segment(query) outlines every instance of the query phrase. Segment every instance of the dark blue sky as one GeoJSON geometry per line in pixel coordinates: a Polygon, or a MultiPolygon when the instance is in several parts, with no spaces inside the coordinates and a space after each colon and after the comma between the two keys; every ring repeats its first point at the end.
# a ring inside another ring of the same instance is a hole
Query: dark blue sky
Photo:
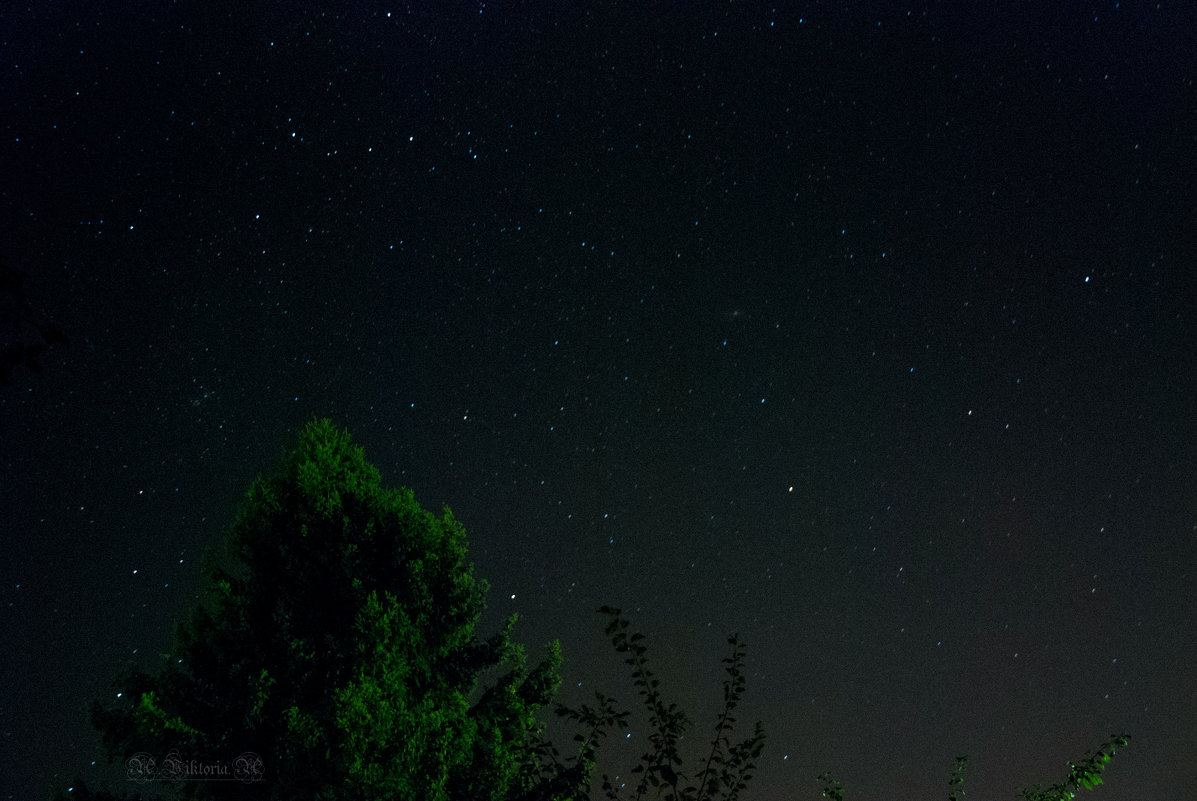
{"type": "MultiPolygon", "coordinates": [[[[1130,4],[832,4],[678,3],[356,5],[351,9],[188,2],[119,11],[82,3],[0,11],[0,200],[5,264],[29,276],[21,313],[52,322],[71,339],[0,390],[0,646],[0,787],[15,800],[97,775],[83,709],[128,658],[152,661],[196,595],[201,552],[219,537],[241,493],[314,414],[345,425],[390,483],[411,486],[426,507],[449,505],[466,526],[479,573],[491,582],[489,627],[514,610],[531,651],[554,636],[564,643],[566,701],[602,688],[632,704],[630,681],[603,639],[599,604],[619,605],[648,636],[655,667],[708,737],[726,634],[738,630],[750,646],[746,722],[761,718],[770,738],[750,799],[818,798],[817,774],[830,769],[860,801],[944,796],[955,755],[970,754],[969,797],[1011,798],[1017,785],[1062,780],[1069,761],[1121,730],[1135,738],[1109,769],[1105,801],[1174,796],[1194,781],[1197,476],[1197,98],[1194,11],[1130,4]]],[[[628,768],[644,745],[637,730],[611,753],[628,768]]]]}

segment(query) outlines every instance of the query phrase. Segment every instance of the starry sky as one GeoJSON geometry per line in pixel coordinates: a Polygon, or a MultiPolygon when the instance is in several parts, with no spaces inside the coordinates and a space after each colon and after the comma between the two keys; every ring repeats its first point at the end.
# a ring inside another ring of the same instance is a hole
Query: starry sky
{"type": "MultiPolygon", "coordinates": [[[[1099,799],[1174,798],[1197,779],[1197,413],[1197,8],[1188,3],[592,2],[267,3],[99,4],[77,1],[0,7],[0,257],[24,277],[21,311],[70,337],[0,389],[0,798],[43,799],[46,788],[100,775],[84,710],[128,659],[151,664],[196,596],[202,552],[221,536],[239,497],[313,415],[345,425],[390,484],[411,486],[427,508],[449,505],[467,528],[478,573],[490,581],[487,632],[513,611],[530,652],[558,636],[566,652],[561,699],[578,703],[600,688],[633,705],[628,674],[603,637],[599,605],[619,606],[645,634],[666,691],[692,713],[696,757],[714,719],[727,634],[738,631],[749,645],[744,725],[761,718],[770,737],[750,799],[818,799],[820,772],[830,769],[859,801],[944,796],[956,754],[970,754],[969,799],[1013,798],[1018,785],[1062,781],[1069,761],[1123,730],[1134,739],[1111,765],[1099,799]]],[[[630,767],[645,745],[642,729],[611,744],[611,763],[630,767]]]]}

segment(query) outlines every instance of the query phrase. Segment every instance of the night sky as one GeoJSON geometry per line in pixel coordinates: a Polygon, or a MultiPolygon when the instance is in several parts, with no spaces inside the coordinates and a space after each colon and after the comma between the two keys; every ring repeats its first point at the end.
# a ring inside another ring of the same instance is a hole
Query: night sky
{"type": "MultiPolygon", "coordinates": [[[[1197,781],[1197,10],[1192,3],[464,2],[322,4],[205,2],[103,4],[77,1],[0,7],[0,257],[23,275],[20,315],[53,324],[68,337],[0,390],[0,798],[43,799],[48,787],[100,776],[84,709],[129,658],[150,666],[197,595],[202,552],[222,535],[240,496],[315,415],[346,427],[390,485],[409,485],[427,508],[449,505],[466,526],[477,571],[491,583],[485,633],[514,611],[530,655],[558,636],[565,650],[562,700],[580,702],[598,688],[634,705],[628,672],[604,638],[598,605],[619,606],[645,634],[665,690],[696,719],[689,754],[698,757],[714,721],[727,634],[739,631],[750,648],[742,736],[761,718],[769,738],[749,799],[818,799],[820,772],[832,770],[854,799],[944,798],[956,754],[970,754],[969,799],[1012,799],[1018,785],[1062,781],[1069,761],[1124,730],[1133,740],[1111,763],[1097,801],[1182,797],[1197,781]]],[[[639,729],[608,749],[625,771],[647,745],[639,729]]]]}

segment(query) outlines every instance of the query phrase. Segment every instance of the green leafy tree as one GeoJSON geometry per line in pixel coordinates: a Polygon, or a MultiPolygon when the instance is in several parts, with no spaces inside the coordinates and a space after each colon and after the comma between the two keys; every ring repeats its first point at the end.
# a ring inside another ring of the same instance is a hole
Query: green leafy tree
{"type": "MultiPolygon", "coordinates": [[[[1093,789],[1102,783],[1101,775],[1117,748],[1125,747],[1129,741],[1129,735],[1113,735],[1096,753],[1089,754],[1079,763],[1069,763],[1070,772],[1065,781],[1047,788],[1036,787],[1031,789],[1023,788],[1019,790],[1025,801],[1071,801],[1081,789],[1093,789]]],[[[963,801],[965,794],[963,787],[968,756],[957,756],[955,772],[949,782],[949,801],[963,801]]],[[[824,785],[822,795],[832,801],[844,801],[843,786],[828,773],[818,776],[818,781],[824,785]]]]}
{"type": "Polygon", "coordinates": [[[1088,754],[1078,763],[1069,762],[1069,773],[1064,782],[1045,788],[1037,787],[1020,789],[1020,793],[1026,801],[1068,801],[1076,796],[1080,789],[1093,789],[1103,783],[1101,775],[1117,748],[1125,748],[1129,741],[1129,736],[1124,734],[1115,734],[1094,753],[1088,754]]]}
{"type": "MultiPolygon", "coordinates": [[[[429,801],[566,797],[584,775],[585,763],[560,776],[546,758],[536,711],[550,700],[559,682],[560,650],[555,641],[531,670],[511,636],[514,617],[494,636],[480,640],[475,631],[484,607],[485,582],[475,578],[463,529],[447,509],[438,517],[421,508],[410,490],[383,488],[378,472],[345,432],[324,419],[308,423],[276,472],[253,482],[235,517],[223,551],[208,560],[209,594],[177,632],[175,649],[153,673],[130,668],[117,683],[127,703],[91,710],[109,760],[123,760],[155,781],[132,788],[177,798],[348,799],[396,798],[429,801]],[[233,766],[242,781],[186,781],[191,760],[233,766]]],[[[112,798],[77,787],[71,798],[112,798]]]]}
{"type": "MultiPolygon", "coordinates": [[[[727,677],[723,683],[723,707],[718,715],[709,751],[699,759],[691,780],[684,774],[680,743],[690,723],[684,712],[674,703],[666,703],[658,679],[649,665],[643,634],[628,631],[630,624],[618,609],[603,606],[599,611],[609,618],[606,633],[618,653],[626,654],[625,662],[632,670],[633,683],[648,715],[650,750],[643,754],[631,773],[640,776],[632,795],[637,801],[648,796],[669,801],[705,801],[716,798],[733,801],[747,788],[764,747],[765,735],[761,724],[756,722],[752,736],[733,744],[731,738],[736,722],[735,714],[746,686],[744,667],[745,649],[737,634],[728,639],[732,652],[723,660],[727,677]]],[[[589,778],[597,744],[612,726],[626,726],[628,713],[616,711],[614,701],[601,693],[595,693],[598,706],[575,709],[559,705],[558,714],[583,724],[589,733],[575,738],[581,745],[578,759],[582,766],[578,798],[588,798],[589,778]]],[[[621,792],[605,774],[601,786],[605,796],[612,801],[621,798],[621,792]]]]}
{"type": "Polygon", "coordinates": [[[951,789],[948,797],[948,801],[963,801],[966,794],[964,788],[964,775],[966,771],[968,759],[966,755],[956,757],[956,765],[954,773],[948,784],[951,789]]]}
{"type": "Polygon", "coordinates": [[[842,785],[829,773],[825,772],[818,777],[818,781],[824,785],[822,792],[822,797],[831,799],[831,801],[844,801],[844,794],[842,785]]]}

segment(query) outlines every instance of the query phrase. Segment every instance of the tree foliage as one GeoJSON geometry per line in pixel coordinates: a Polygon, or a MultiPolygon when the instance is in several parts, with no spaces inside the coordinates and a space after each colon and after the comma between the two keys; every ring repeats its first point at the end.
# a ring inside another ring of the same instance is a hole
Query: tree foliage
{"type": "MultiPolygon", "coordinates": [[[[1101,775],[1117,748],[1125,747],[1129,741],[1129,735],[1114,735],[1094,753],[1086,755],[1080,763],[1069,762],[1069,773],[1064,782],[1045,788],[1037,787],[1030,789],[1022,788],[1018,791],[1026,801],[1071,801],[1081,789],[1093,789],[1102,783],[1101,775]]],[[[965,794],[963,787],[968,756],[957,756],[955,772],[948,783],[950,789],[947,801],[963,801],[965,794]]],[[[823,797],[836,801],[844,801],[844,788],[828,772],[818,776],[818,781],[823,784],[823,797]]]]}
{"type": "Polygon", "coordinates": [[[1117,748],[1125,748],[1129,741],[1129,736],[1124,734],[1115,734],[1094,753],[1088,753],[1079,763],[1069,762],[1069,772],[1064,781],[1046,788],[1037,787],[1020,789],[1020,793],[1026,801],[1070,801],[1082,788],[1091,790],[1103,783],[1101,775],[1117,748]]]}
{"type": "Polygon", "coordinates": [[[117,683],[127,703],[92,709],[109,760],[153,754],[160,768],[172,758],[232,764],[247,754],[258,759],[244,781],[159,780],[142,788],[179,798],[356,799],[398,798],[426,800],[550,797],[537,710],[550,700],[559,682],[560,650],[555,642],[531,670],[511,636],[514,617],[493,637],[479,640],[475,630],[484,608],[485,583],[474,576],[463,528],[447,510],[437,517],[420,507],[410,490],[383,488],[379,474],[345,432],[322,419],[308,424],[276,473],[253,482],[235,518],[224,551],[208,562],[209,595],[177,633],[175,648],[155,673],[129,669],[117,683]]]}
{"type": "Polygon", "coordinates": [[[956,765],[954,773],[948,783],[950,790],[948,797],[948,801],[963,801],[966,794],[964,788],[964,775],[966,771],[968,759],[966,754],[956,757],[956,765]]]}
{"type": "MultiPolygon", "coordinates": [[[[722,687],[723,706],[717,717],[709,751],[697,761],[695,770],[689,779],[684,772],[680,743],[691,722],[677,704],[666,702],[661,692],[660,681],[650,667],[643,634],[629,631],[630,623],[618,608],[603,607],[598,611],[610,618],[605,631],[617,652],[626,655],[624,661],[631,668],[634,687],[647,713],[650,730],[647,737],[650,747],[631,771],[638,779],[632,795],[637,800],[650,796],[668,801],[704,801],[717,798],[732,801],[748,786],[764,746],[765,736],[761,724],[756,722],[752,735],[737,744],[731,741],[736,721],[735,715],[746,686],[744,667],[745,649],[737,634],[727,639],[732,651],[723,661],[727,675],[722,687]]],[[[578,760],[585,776],[589,776],[597,744],[613,726],[626,726],[628,713],[616,711],[614,701],[601,693],[596,693],[597,707],[581,706],[579,710],[559,705],[557,714],[584,724],[588,733],[574,738],[581,743],[578,760]]],[[[600,784],[605,797],[613,801],[621,798],[621,792],[606,774],[600,784]]],[[[578,798],[588,798],[588,780],[577,792],[578,798]]]]}

